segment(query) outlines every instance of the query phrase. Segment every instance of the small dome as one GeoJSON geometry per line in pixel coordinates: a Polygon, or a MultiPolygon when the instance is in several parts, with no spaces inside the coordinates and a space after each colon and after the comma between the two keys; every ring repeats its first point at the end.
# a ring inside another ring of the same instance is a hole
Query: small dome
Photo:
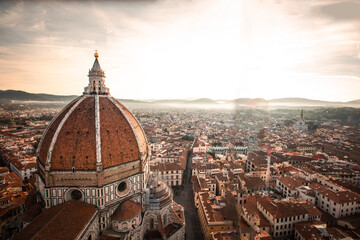
{"type": "Polygon", "coordinates": [[[128,220],[133,218],[137,216],[137,215],[141,213],[142,208],[140,204],[132,201],[131,200],[127,200],[123,202],[123,203],[119,205],[112,216],[112,219],[118,221],[128,220]]]}

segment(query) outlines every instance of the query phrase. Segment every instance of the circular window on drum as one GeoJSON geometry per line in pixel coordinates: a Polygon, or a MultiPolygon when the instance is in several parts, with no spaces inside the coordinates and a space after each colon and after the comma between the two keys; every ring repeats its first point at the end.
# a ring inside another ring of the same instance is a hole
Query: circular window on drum
{"type": "Polygon", "coordinates": [[[76,189],[72,191],[71,194],[71,198],[74,200],[81,200],[82,196],[82,193],[78,190],[76,189]]]}
{"type": "Polygon", "coordinates": [[[129,180],[124,180],[122,181],[118,184],[116,188],[116,192],[119,197],[123,197],[127,195],[129,192],[131,188],[131,184],[129,180]]]}
{"type": "Polygon", "coordinates": [[[69,189],[65,194],[65,201],[72,200],[76,200],[83,201],[84,199],[84,195],[82,191],[81,190],[76,188],[71,188],[73,189],[69,189]]]}
{"type": "Polygon", "coordinates": [[[121,182],[118,186],[118,191],[120,192],[124,192],[126,190],[127,186],[126,182],[121,182]]]}

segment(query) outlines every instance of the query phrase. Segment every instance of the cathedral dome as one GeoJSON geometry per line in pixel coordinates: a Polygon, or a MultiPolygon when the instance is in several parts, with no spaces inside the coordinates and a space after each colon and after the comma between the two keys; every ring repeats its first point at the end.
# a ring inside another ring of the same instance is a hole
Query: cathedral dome
{"type": "MultiPolygon", "coordinates": [[[[140,124],[133,114],[122,104],[114,98],[109,95],[109,91],[104,82],[105,76],[98,61],[98,55],[96,55],[94,64],[92,68],[89,72],[89,86],[85,88],[84,94],[71,102],[54,118],[46,130],[40,142],[38,149],[38,158],[39,174],[47,184],[51,184],[51,179],[46,179],[49,174],[45,173],[58,172],[96,172],[114,169],[114,168],[131,163],[131,169],[122,169],[134,173],[143,172],[148,158],[148,150],[147,141],[143,130],[140,124]]],[[[90,179],[85,179],[83,174],[78,180],[83,178],[86,183],[100,185],[99,181],[85,181],[90,179]]],[[[112,170],[108,175],[116,175],[116,171],[112,170]]],[[[60,177],[52,176],[56,179],[60,177]]]]}
{"type": "Polygon", "coordinates": [[[130,200],[127,200],[122,203],[119,206],[115,211],[111,218],[114,220],[121,221],[131,219],[135,217],[139,214],[141,213],[142,209],[141,204],[134,202],[130,200]]]}

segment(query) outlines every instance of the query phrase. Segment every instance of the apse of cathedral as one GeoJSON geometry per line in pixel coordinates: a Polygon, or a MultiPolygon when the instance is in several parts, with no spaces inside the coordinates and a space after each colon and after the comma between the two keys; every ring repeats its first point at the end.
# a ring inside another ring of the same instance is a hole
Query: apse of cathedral
{"type": "Polygon", "coordinates": [[[132,113],[122,104],[109,94],[109,89],[105,85],[105,74],[99,63],[99,55],[95,53],[95,61],[88,74],[89,82],[82,95],[71,102],[54,118],[45,131],[37,151],[37,192],[30,194],[25,204],[24,227],[22,231],[16,235],[14,239],[83,239],[87,240],[102,239],[185,239],[185,225],[184,210],[182,206],[173,201],[171,189],[163,182],[152,176],[149,168],[150,152],[146,137],[141,125],[132,113]]]}

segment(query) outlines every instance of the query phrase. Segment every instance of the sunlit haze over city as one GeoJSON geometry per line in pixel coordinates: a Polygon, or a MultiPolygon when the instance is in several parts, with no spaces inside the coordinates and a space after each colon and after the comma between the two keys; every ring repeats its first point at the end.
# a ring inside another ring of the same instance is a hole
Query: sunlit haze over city
{"type": "Polygon", "coordinates": [[[257,98],[272,99],[288,97],[296,97],[332,101],[352,101],[360,98],[360,49],[360,1],[315,0],[179,0],[133,1],[0,1],[0,90],[13,89],[36,93],[47,93],[59,95],[80,95],[87,84],[88,70],[92,64],[94,51],[98,50],[100,63],[106,74],[106,86],[110,88],[113,96],[123,99],[184,99],[205,98],[218,99],[257,98]]]}

